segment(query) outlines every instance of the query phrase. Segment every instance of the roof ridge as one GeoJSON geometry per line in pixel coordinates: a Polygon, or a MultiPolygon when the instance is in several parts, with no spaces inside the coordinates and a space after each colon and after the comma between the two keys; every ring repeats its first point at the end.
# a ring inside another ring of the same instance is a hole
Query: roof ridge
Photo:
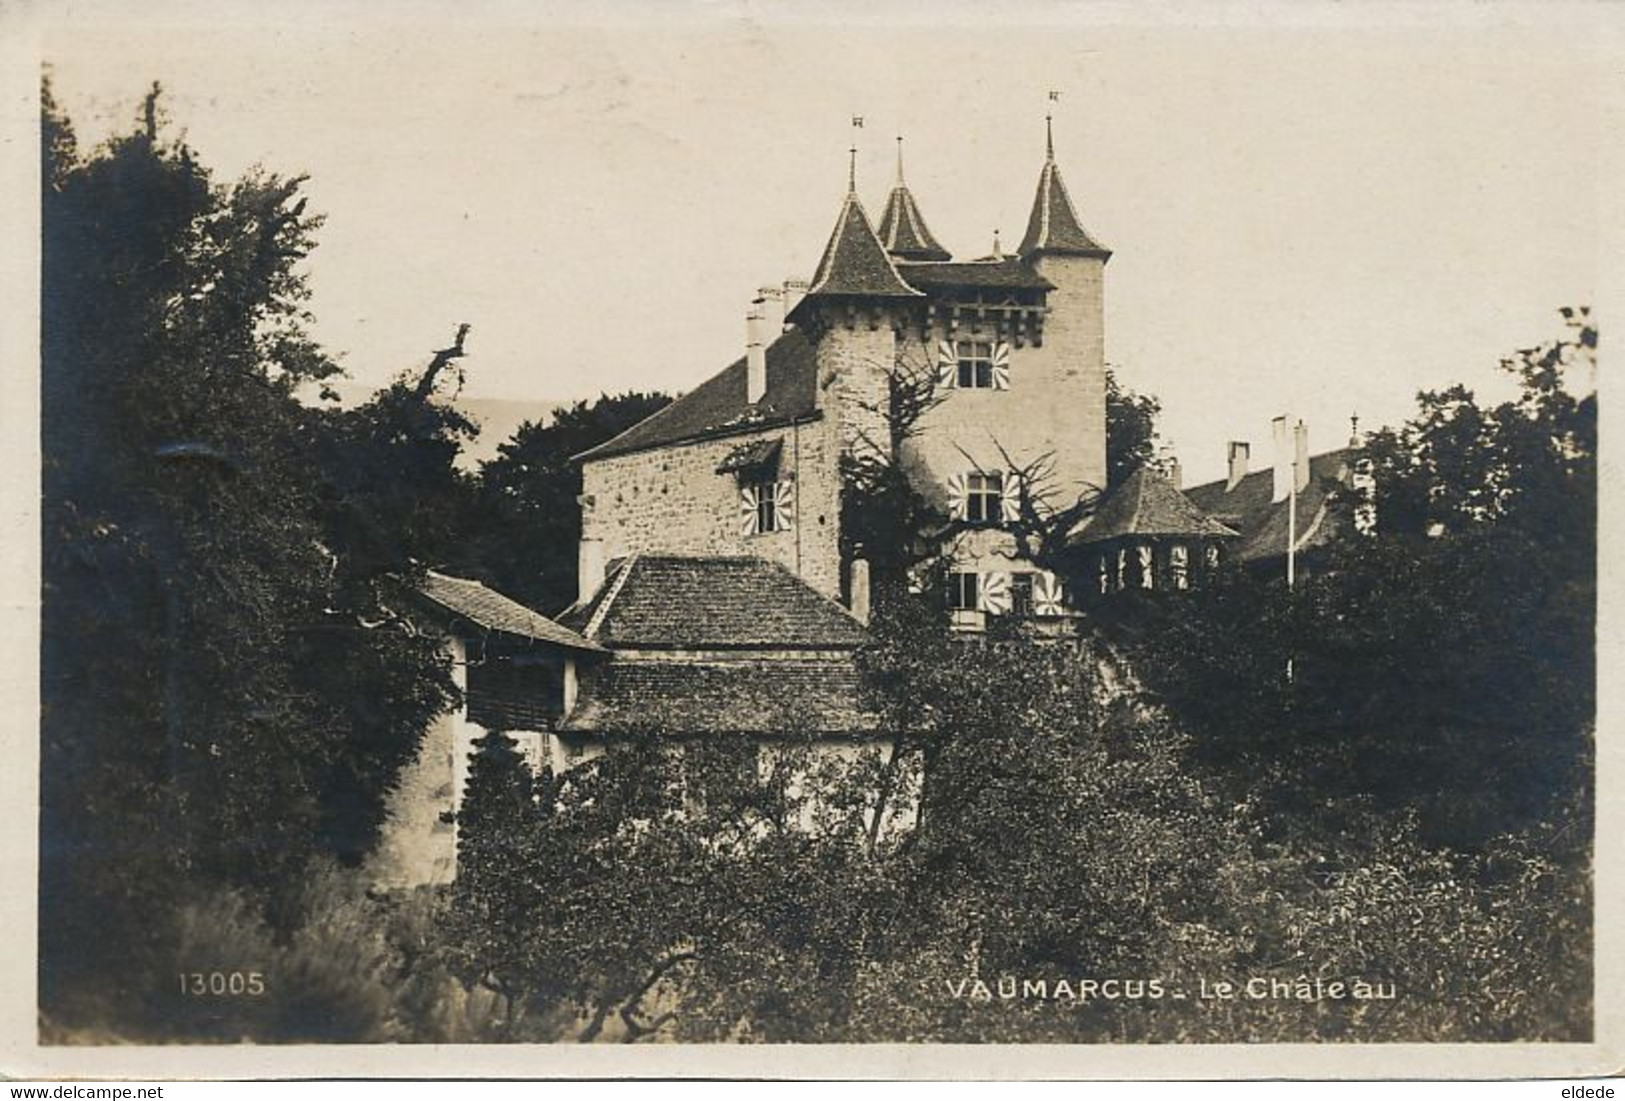
{"type": "Polygon", "coordinates": [[[583,630],[583,637],[594,641],[601,628],[605,617],[640,558],[640,553],[634,552],[625,559],[615,577],[610,583],[609,589],[583,630]]]}

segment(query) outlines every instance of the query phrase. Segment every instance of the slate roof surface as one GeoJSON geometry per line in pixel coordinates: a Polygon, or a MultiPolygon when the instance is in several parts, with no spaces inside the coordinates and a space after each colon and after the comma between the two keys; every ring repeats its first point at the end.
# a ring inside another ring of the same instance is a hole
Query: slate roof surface
{"type": "Polygon", "coordinates": [[[996,259],[942,263],[905,262],[899,265],[899,272],[910,284],[923,290],[962,288],[1026,289],[1049,291],[1055,286],[1019,257],[1008,256],[996,259]]]}
{"type": "Polygon", "coordinates": [[[871,297],[918,297],[920,293],[903,281],[871,225],[857,195],[849,192],[844,201],[835,227],[804,300],[825,296],[844,295],[871,297]]]}
{"type": "Polygon", "coordinates": [[[583,676],[576,707],[561,726],[564,730],[606,733],[644,731],[696,734],[716,733],[785,734],[793,732],[847,734],[873,730],[877,719],[860,707],[863,696],[859,674],[852,660],[726,661],[638,661],[617,657],[583,676]]]}
{"type": "Polygon", "coordinates": [[[811,343],[799,330],[793,329],[779,336],[766,350],[767,383],[763,399],[752,407],[747,401],[746,362],[744,356],[660,410],[610,440],[574,457],[578,460],[593,460],[726,433],[780,426],[816,416],[816,366],[811,343]]]}
{"type": "MultiPolygon", "coordinates": [[[[1202,509],[1240,532],[1243,538],[1232,554],[1242,560],[1256,560],[1285,554],[1289,526],[1288,501],[1273,502],[1273,470],[1268,467],[1245,476],[1232,491],[1226,492],[1226,479],[1186,489],[1186,495],[1202,509]]],[[[1328,483],[1340,480],[1350,464],[1350,449],[1339,449],[1310,457],[1310,477],[1307,487],[1298,494],[1299,550],[1327,542],[1338,528],[1339,518],[1328,510],[1328,483]]]]}
{"type": "Polygon", "coordinates": [[[1042,171],[1027,229],[1018,251],[1023,258],[1040,251],[1065,254],[1110,257],[1110,251],[1096,241],[1084,228],[1078,218],[1056,164],[1052,158],[1047,160],[1042,171]]]}
{"type": "Polygon", "coordinates": [[[1069,541],[1079,545],[1132,536],[1234,537],[1239,533],[1205,512],[1161,474],[1142,466],[1124,480],[1107,498],[1090,518],[1071,534],[1069,541]]]}
{"type": "Polygon", "coordinates": [[[633,555],[612,572],[591,602],[567,610],[560,618],[594,642],[612,648],[699,649],[853,649],[866,639],[864,628],[846,609],[819,593],[782,566],[755,556],[717,556],[633,555]]]}
{"type": "Polygon", "coordinates": [[[898,184],[890,194],[877,233],[886,250],[895,256],[918,260],[949,260],[952,256],[934,237],[927,226],[909,189],[904,184],[898,184]]]}
{"type": "Polygon", "coordinates": [[[574,631],[491,589],[479,582],[429,571],[419,591],[424,598],[484,629],[580,650],[601,651],[602,647],[589,641],[574,631]]]}

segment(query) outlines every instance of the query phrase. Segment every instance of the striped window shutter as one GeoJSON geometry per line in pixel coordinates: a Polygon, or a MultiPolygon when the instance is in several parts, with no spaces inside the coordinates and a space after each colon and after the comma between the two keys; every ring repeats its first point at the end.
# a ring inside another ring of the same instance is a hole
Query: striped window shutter
{"type": "Polygon", "coordinates": [[[1144,589],[1153,589],[1154,583],[1153,548],[1148,544],[1141,544],[1136,548],[1140,577],[1140,587],[1144,589]]]}
{"type": "Polygon", "coordinates": [[[995,614],[1007,614],[1011,608],[1011,581],[1009,572],[999,571],[981,573],[978,594],[978,603],[980,610],[995,614]]]}
{"type": "Polygon", "coordinates": [[[991,375],[993,389],[1004,391],[1010,389],[1010,374],[1009,370],[1010,350],[1010,344],[1001,341],[995,347],[992,360],[991,375]]]}
{"type": "Polygon", "coordinates": [[[1048,571],[1041,571],[1033,578],[1033,611],[1037,616],[1060,616],[1064,610],[1064,600],[1061,582],[1054,574],[1048,571]]]}
{"type": "Polygon", "coordinates": [[[772,483],[772,488],[774,507],[773,512],[776,531],[787,531],[792,527],[795,519],[793,486],[789,481],[783,480],[772,483]]]}
{"type": "Polygon", "coordinates": [[[1098,557],[1098,586],[1100,594],[1105,595],[1110,591],[1110,582],[1107,559],[1104,554],[1098,557]]]}
{"type": "Polygon", "coordinates": [[[953,343],[949,341],[939,342],[937,361],[937,386],[944,388],[951,388],[955,386],[957,380],[958,366],[958,357],[953,343]]]}
{"type": "Polygon", "coordinates": [[[1022,479],[1019,473],[1013,471],[1003,475],[1001,503],[1002,518],[1005,523],[1016,523],[1022,519],[1021,504],[1022,479]]]}
{"type": "Polygon", "coordinates": [[[739,509],[741,534],[746,535],[757,534],[758,512],[759,501],[756,486],[744,486],[740,492],[740,504],[739,509]]]}
{"type": "Polygon", "coordinates": [[[1186,545],[1182,543],[1176,543],[1170,547],[1170,567],[1175,587],[1181,590],[1189,589],[1189,566],[1188,551],[1186,545]]]}
{"type": "Polygon", "coordinates": [[[964,519],[966,514],[967,476],[963,473],[954,473],[947,476],[946,482],[948,507],[951,518],[958,520],[964,519]]]}
{"type": "Polygon", "coordinates": [[[1114,590],[1121,591],[1126,587],[1127,557],[1127,548],[1119,547],[1116,554],[1116,572],[1114,590]]]}

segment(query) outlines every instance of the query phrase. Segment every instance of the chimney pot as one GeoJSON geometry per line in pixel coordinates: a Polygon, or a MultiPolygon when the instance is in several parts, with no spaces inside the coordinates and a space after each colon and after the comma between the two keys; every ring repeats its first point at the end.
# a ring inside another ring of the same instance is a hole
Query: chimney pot
{"type": "Polygon", "coordinates": [[[1281,502],[1287,499],[1292,480],[1291,470],[1293,447],[1288,419],[1285,415],[1272,418],[1272,434],[1274,458],[1272,473],[1272,502],[1281,502]]]}
{"type": "Polygon", "coordinates": [[[754,405],[761,401],[766,392],[766,331],[765,302],[759,296],[751,304],[747,317],[747,404],[754,405]]]}
{"type": "Polygon", "coordinates": [[[602,540],[582,538],[578,545],[578,601],[584,604],[593,598],[603,584],[606,562],[602,540]]]}
{"type": "Polygon", "coordinates": [[[1294,426],[1295,492],[1302,492],[1308,487],[1310,480],[1310,469],[1307,431],[1306,424],[1300,418],[1294,426]]]}
{"type": "Polygon", "coordinates": [[[861,623],[868,625],[871,615],[870,570],[868,561],[861,557],[852,559],[849,576],[849,610],[861,623]]]}
{"type": "Polygon", "coordinates": [[[1250,453],[1250,444],[1245,441],[1230,441],[1228,445],[1228,472],[1226,492],[1232,491],[1247,476],[1250,453]]]}

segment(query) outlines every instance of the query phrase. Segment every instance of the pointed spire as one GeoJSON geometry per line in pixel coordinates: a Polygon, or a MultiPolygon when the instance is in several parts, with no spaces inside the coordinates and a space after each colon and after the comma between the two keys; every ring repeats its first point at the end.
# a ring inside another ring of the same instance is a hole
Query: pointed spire
{"type": "Polygon", "coordinates": [[[849,178],[848,195],[855,195],[856,191],[855,180],[855,170],[857,149],[855,144],[849,148],[849,178]]]}
{"type": "Polygon", "coordinates": [[[849,190],[843,201],[837,221],[812,281],[803,299],[792,312],[792,320],[808,303],[833,296],[895,298],[920,297],[921,293],[903,280],[870,223],[855,189],[855,152],[849,174],[849,190]]]}
{"type": "Polygon", "coordinates": [[[902,148],[903,138],[898,136],[897,181],[890,195],[879,226],[878,234],[887,251],[898,258],[913,261],[948,261],[952,255],[941,246],[930,232],[911,193],[904,182],[902,148]]]}
{"type": "Polygon", "coordinates": [[[1089,256],[1107,259],[1111,254],[1109,249],[1095,241],[1078,219],[1054,158],[1052,115],[1046,115],[1046,156],[1026,233],[1017,251],[1024,259],[1040,253],[1089,256]]]}

